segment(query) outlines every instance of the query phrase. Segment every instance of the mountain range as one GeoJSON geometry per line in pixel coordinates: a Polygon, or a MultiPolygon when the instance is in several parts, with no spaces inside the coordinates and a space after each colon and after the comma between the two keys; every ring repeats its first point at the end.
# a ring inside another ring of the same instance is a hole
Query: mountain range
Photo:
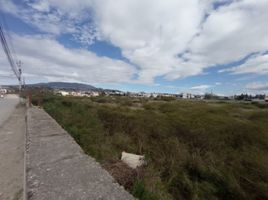
{"type": "Polygon", "coordinates": [[[27,86],[30,87],[41,87],[55,89],[73,90],[91,91],[92,90],[102,90],[101,88],[97,88],[91,85],[79,83],[60,82],[59,82],[49,82],[47,83],[28,84],[27,86]]]}
{"type": "MultiPolygon", "coordinates": [[[[28,84],[27,83],[26,88],[45,88],[62,90],[77,91],[117,91],[121,92],[120,90],[114,89],[108,89],[98,88],[88,84],[77,83],[65,82],[49,82],[47,83],[42,83],[28,84]]],[[[18,85],[3,85],[4,88],[18,88],[18,85]]]]}

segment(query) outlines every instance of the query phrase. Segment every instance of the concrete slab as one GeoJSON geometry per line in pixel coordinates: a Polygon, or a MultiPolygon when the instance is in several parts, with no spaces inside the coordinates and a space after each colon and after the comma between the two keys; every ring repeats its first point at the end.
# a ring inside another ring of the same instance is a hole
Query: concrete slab
{"type": "Polygon", "coordinates": [[[34,108],[29,108],[27,115],[27,123],[28,129],[27,134],[26,173],[27,171],[26,182],[26,190],[27,198],[31,200],[115,200],[124,200],[135,199],[117,183],[115,181],[93,158],[84,154],[82,150],[69,134],[62,129],[44,110],[33,107],[34,108]]]}

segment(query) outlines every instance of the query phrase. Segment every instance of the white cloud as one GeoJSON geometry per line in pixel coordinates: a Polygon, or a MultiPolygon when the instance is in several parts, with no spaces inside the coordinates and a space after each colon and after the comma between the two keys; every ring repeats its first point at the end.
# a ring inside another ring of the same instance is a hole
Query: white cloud
{"type": "Polygon", "coordinates": [[[43,2],[46,4],[50,5],[50,6],[58,9],[65,13],[68,13],[74,16],[75,15],[77,15],[82,12],[80,11],[86,10],[92,7],[93,4],[93,0],[32,0],[36,3],[43,2]]]}
{"type": "Polygon", "coordinates": [[[58,36],[65,33],[73,34],[74,38],[83,43],[88,45],[92,44],[97,37],[98,37],[96,27],[92,21],[92,10],[91,12],[92,0],[86,0],[79,1],[71,0],[32,0],[34,1],[25,0],[24,5],[16,4],[9,0],[0,0],[0,10],[10,13],[14,15],[29,24],[38,28],[40,31],[58,36]]]}
{"type": "Polygon", "coordinates": [[[199,86],[194,86],[189,89],[193,90],[205,90],[211,87],[210,85],[197,85],[199,86]]]}
{"type": "MultiPolygon", "coordinates": [[[[243,58],[253,52],[260,52],[267,50],[268,36],[267,37],[268,29],[266,25],[268,18],[267,8],[268,6],[268,0],[262,0],[256,1],[250,0],[244,0],[235,2],[227,6],[224,6],[215,11],[211,12],[209,16],[203,25],[198,36],[194,38],[189,47],[190,50],[193,55],[198,55],[205,58],[206,62],[211,65],[216,64],[221,64],[235,61],[243,58]]],[[[191,59],[191,54],[188,58],[191,59]]]]}
{"type": "Polygon", "coordinates": [[[19,11],[18,7],[11,1],[9,0],[0,0],[0,10],[5,12],[10,13],[14,15],[18,15],[17,14],[19,11]]]}
{"type": "Polygon", "coordinates": [[[190,93],[202,95],[206,93],[208,89],[212,87],[211,85],[203,84],[201,85],[199,85],[193,86],[185,90],[185,92],[189,92],[190,93]]]}
{"type": "MultiPolygon", "coordinates": [[[[15,73],[12,73],[11,69],[9,70],[0,70],[0,77],[8,79],[14,79],[17,77],[13,74],[15,73]]],[[[0,56],[0,62],[4,60],[4,59],[1,55],[0,53],[1,58],[0,56]]]]}
{"type": "Polygon", "coordinates": [[[124,56],[141,68],[139,75],[139,81],[148,83],[153,82],[153,78],[157,76],[169,75],[165,78],[172,79],[194,74],[200,72],[200,70],[185,66],[186,64],[176,55],[185,50],[188,43],[193,37],[198,30],[199,25],[204,15],[205,6],[201,4],[198,0],[179,1],[169,0],[164,1],[160,0],[149,0],[141,1],[121,0],[117,1],[107,0],[102,0],[97,2],[95,7],[96,15],[96,21],[102,38],[111,41],[115,46],[119,46],[122,50],[124,56]]]}
{"type": "Polygon", "coordinates": [[[259,74],[261,75],[268,74],[268,54],[256,54],[250,58],[243,64],[239,66],[228,69],[221,70],[220,72],[230,72],[233,74],[243,74],[250,73],[259,74]]]}
{"type": "Polygon", "coordinates": [[[29,4],[30,6],[36,10],[42,12],[49,12],[50,8],[49,3],[45,1],[38,1],[40,2],[30,3],[29,4]]]}
{"type": "MultiPolygon", "coordinates": [[[[43,36],[21,36],[12,34],[13,43],[16,44],[17,55],[23,62],[23,69],[27,76],[40,81],[72,81],[90,83],[92,84],[97,83],[120,83],[129,82],[135,71],[135,70],[132,66],[121,61],[105,57],[99,57],[90,51],[79,49],[69,49],[58,43],[55,39],[43,36]]],[[[3,51],[0,52],[0,74],[4,75],[1,71],[9,71],[10,68],[7,62],[3,51]]]]}
{"type": "Polygon", "coordinates": [[[153,78],[167,74],[166,78],[173,79],[199,73],[201,70],[194,67],[187,67],[176,55],[184,50],[187,44],[197,31],[204,14],[205,5],[203,5],[197,0],[178,1],[172,0],[163,1],[157,0],[134,1],[128,0],[113,1],[109,0],[75,1],[69,0],[66,2],[51,0],[44,0],[40,1],[32,1],[35,3],[27,3],[31,7],[18,9],[18,15],[27,22],[46,32],[58,35],[62,33],[73,33],[76,39],[90,44],[97,38],[108,41],[121,48],[123,55],[140,68],[139,77],[139,82],[153,83],[153,78]],[[94,15],[93,27],[91,23],[86,23],[83,28],[80,24],[92,20],[92,15],[94,15]]]}
{"type": "MultiPolygon", "coordinates": [[[[37,27],[44,32],[59,35],[63,33],[72,33],[75,39],[82,43],[91,44],[97,39],[107,41],[120,48],[124,56],[138,67],[138,83],[153,83],[155,78],[161,76],[168,80],[172,80],[203,73],[203,69],[220,64],[224,64],[239,60],[252,53],[266,51],[268,47],[268,14],[267,10],[268,0],[241,0],[237,1],[221,0],[210,0],[206,1],[194,0],[135,0],[64,0],[39,0],[27,1],[28,7],[19,7],[6,0],[0,0],[0,6],[6,11],[18,16],[28,23],[37,27]],[[222,4],[215,11],[212,5],[217,2],[222,4]]],[[[263,60],[234,69],[233,73],[262,73],[267,71],[267,58],[262,58],[263,60]]]]}
{"type": "MultiPolygon", "coordinates": [[[[110,41],[115,45],[121,48],[124,56],[134,63],[140,66],[139,81],[144,82],[152,82],[155,77],[162,76],[169,80],[173,80],[178,78],[200,74],[205,68],[219,64],[224,64],[239,60],[253,52],[262,52],[267,50],[268,38],[268,27],[266,24],[268,20],[268,14],[267,10],[268,4],[267,0],[254,1],[252,0],[236,1],[224,4],[216,10],[212,10],[212,3],[218,2],[216,1],[201,1],[194,0],[180,1],[171,0],[163,1],[148,0],[142,1],[125,1],[100,0],[95,4],[96,20],[102,38],[110,41]],[[210,13],[206,19],[204,17],[206,13],[210,13]],[[181,53],[181,57],[176,56],[181,53]]],[[[223,3],[228,1],[218,1],[223,3]]]]}
{"type": "Polygon", "coordinates": [[[257,91],[268,91],[268,83],[258,82],[252,82],[254,83],[250,83],[246,85],[246,89],[257,91]]]}

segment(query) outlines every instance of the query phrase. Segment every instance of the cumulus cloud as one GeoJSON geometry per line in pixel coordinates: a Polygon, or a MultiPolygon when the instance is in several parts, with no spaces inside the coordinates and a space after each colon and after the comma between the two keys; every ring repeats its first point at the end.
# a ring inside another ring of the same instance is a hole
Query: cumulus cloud
{"type": "MultiPolygon", "coordinates": [[[[138,78],[136,82],[143,83],[153,83],[155,78],[160,76],[170,80],[201,74],[204,69],[221,64],[225,64],[237,61],[252,53],[258,53],[267,51],[268,37],[267,14],[268,0],[241,0],[237,1],[227,0],[210,0],[206,1],[194,0],[144,0],[140,1],[126,0],[38,0],[26,1],[26,8],[16,6],[7,0],[0,0],[0,5],[5,12],[10,12],[43,31],[57,35],[64,33],[72,33],[76,40],[84,44],[91,44],[97,40],[107,41],[120,48],[124,57],[125,57],[138,68],[138,78]]],[[[263,55],[259,55],[254,62],[250,59],[247,64],[232,69],[234,73],[267,73],[267,58],[263,55]]]]}
{"type": "MultiPolygon", "coordinates": [[[[89,51],[81,49],[68,49],[62,45],[53,38],[44,36],[22,36],[14,34],[12,36],[14,44],[17,44],[16,48],[18,57],[24,62],[23,67],[25,75],[29,77],[42,77],[42,80],[51,81],[72,81],[89,83],[93,84],[98,83],[121,83],[130,81],[136,70],[130,65],[122,61],[104,57],[100,57],[89,51]]],[[[10,67],[7,62],[3,51],[0,52],[0,74],[5,75],[2,71],[8,71],[10,67]]]]}
{"type": "Polygon", "coordinates": [[[113,1],[105,0],[98,3],[95,9],[96,13],[96,23],[97,23],[103,38],[110,41],[115,45],[121,48],[124,56],[140,67],[139,77],[139,81],[150,82],[157,76],[163,76],[170,81],[178,78],[200,74],[205,68],[219,64],[224,64],[238,60],[253,52],[261,52],[267,49],[268,39],[268,29],[266,25],[268,18],[268,14],[266,9],[268,6],[268,1],[264,0],[257,1],[249,0],[240,1],[208,1],[202,4],[201,1],[190,0],[184,1],[176,1],[172,0],[164,1],[153,1],[147,0],[142,3],[138,1],[113,1]],[[221,5],[215,11],[211,6],[217,2],[221,5]]]}
{"type": "Polygon", "coordinates": [[[88,45],[92,44],[97,37],[98,37],[96,27],[92,19],[92,9],[91,11],[92,1],[90,0],[77,1],[71,0],[31,0],[25,0],[23,5],[20,4],[16,5],[13,1],[7,0],[0,0],[0,10],[10,13],[43,32],[59,36],[66,33],[71,34],[80,42],[88,45]]]}
{"type": "Polygon", "coordinates": [[[264,91],[262,92],[268,91],[268,83],[258,82],[252,82],[254,83],[250,83],[246,85],[246,89],[252,90],[255,91],[264,91]]]}
{"type": "Polygon", "coordinates": [[[196,94],[201,94],[199,95],[205,94],[208,90],[208,89],[212,87],[211,85],[203,84],[202,85],[198,85],[190,87],[187,92],[193,93],[196,94]]]}
{"type": "Polygon", "coordinates": [[[259,74],[261,75],[268,74],[268,54],[256,54],[252,56],[245,62],[245,63],[239,66],[228,69],[221,70],[220,72],[229,72],[233,74],[243,74],[250,73],[259,74]]]}
{"type": "MultiPolygon", "coordinates": [[[[252,53],[267,51],[268,35],[267,37],[268,29],[266,25],[268,18],[267,8],[268,4],[267,0],[254,1],[252,0],[244,0],[242,1],[236,1],[226,6],[224,6],[215,11],[212,11],[203,24],[198,36],[194,38],[189,48],[192,55],[198,55],[204,58],[207,64],[213,65],[218,64],[222,64],[239,60],[252,53]]],[[[186,58],[191,59],[191,54],[186,58]]]]}
{"type": "Polygon", "coordinates": [[[185,90],[185,91],[190,93],[203,95],[204,94],[208,91],[208,89],[212,87],[211,85],[201,84],[203,85],[199,85],[193,86],[185,90]]]}
{"type": "Polygon", "coordinates": [[[197,85],[199,86],[194,86],[189,89],[193,90],[205,90],[211,87],[210,85],[197,85]]]}
{"type": "Polygon", "coordinates": [[[139,77],[139,81],[149,83],[157,76],[165,76],[170,80],[198,73],[200,73],[199,67],[189,65],[179,58],[178,54],[184,51],[188,43],[195,35],[204,16],[204,11],[206,6],[201,4],[198,0],[177,1],[171,0],[162,1],[148,0],[142,1],[121,0],[117,1],[107,0],[99,0],[95,7],[96,21],[102,38],[109,41],[116,46],[120,47],[124,56],[140,67],[139,77]]]}
{"type": "MultiPolygon", "coordinates": [[[[9,79],[13,78],[12,79],[16,78],[16,77],[12,71],[10,70],[0,70],[0,77],[2,78],[9,79]]],[[[1,58],[0,56],[0,63],[3,59],[4,60],[2,55],[0,53],[1,58]]]]}

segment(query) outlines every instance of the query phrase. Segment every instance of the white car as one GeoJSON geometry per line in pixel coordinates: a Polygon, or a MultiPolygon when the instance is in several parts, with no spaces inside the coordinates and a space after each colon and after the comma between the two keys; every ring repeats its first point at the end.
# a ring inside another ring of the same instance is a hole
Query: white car
{"type": "Polygon", "coordinates": [[[4,98],[4,95],[2,94],[0,94],[0,98],[4,98]]]}

